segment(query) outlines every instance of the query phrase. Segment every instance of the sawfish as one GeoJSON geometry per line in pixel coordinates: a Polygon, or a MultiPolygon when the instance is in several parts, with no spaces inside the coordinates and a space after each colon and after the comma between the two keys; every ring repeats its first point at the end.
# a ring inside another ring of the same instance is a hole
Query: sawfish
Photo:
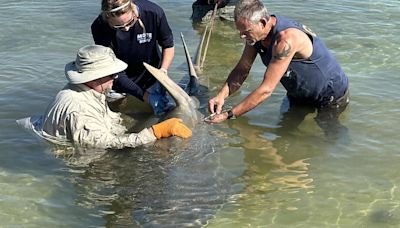
{"type": "MultiPolygon", "coordinates": [[[[199,96],[201,93],[201,87],[205,87],[207,86],[200,85],[199,82],[198,72],[201,72],[202,66],[202,62],[197,63],[199,64],[194,64],[191,57],[183,35],[181,32],[181,37],[188,67],[189,79],[188,85],[184,88],[181,87],[176,83],[164,72],[146,63],[143,63],[145,67],[165,88],[174,100],[176,105],[174,109],[168,112],[162,119],[166,119],[174,117],[181,118],[188,127],[192,128],[203,119],[203,114],[199,111],[200,105],[199,96]]],[[[198,47],[197,52],[195,59],[199,59],[203,48],[206,50],[208,45],[204,46],[204,37],[207,32],[207,28],[203,35],[203,37],[198,47]]]]}
{"type": "Polygon", "coordinates": [[[169,111],[163,119],[175,117],[181,118],[188,127],[193,128],[196,124],[202,120],[203,116],[199,111],[200,106],[204,97],[202,94],[202,88],[208,90],[208,86],[200,85],[198,74],[201,74],[205,60],[212,31],[216,14],[217,4],[215,6],[212,16],[203,33],[201,40],[198,45],[196,54],[193,62],[191,57],[183,35],[182,33],[180,34],[188,67],[188,71],[190,79],[188,84],[184,90],[178,85],[164,72],[144,62],[145,67],[165,88],[174,100],[176,105],[176,106],[173,110],[169,111]]]}

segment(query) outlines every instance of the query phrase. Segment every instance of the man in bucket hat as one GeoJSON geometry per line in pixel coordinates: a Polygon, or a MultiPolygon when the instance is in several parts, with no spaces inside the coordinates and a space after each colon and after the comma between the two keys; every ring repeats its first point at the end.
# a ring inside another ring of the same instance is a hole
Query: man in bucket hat
{"type": "Polygon", "coordinates": [[[33,130],[38,133],[43,137],[53,142],[60,142],[67,141],[77,145],[101,148],[113,148],[134,147],[154,141],[158,139],[174,135],[184,138],[190,137],[192,133],[190,129],[185,126],[180,119],[174,118],[169,119],[155,125],[150,128],[146,128],[138,133],[126,133],[126,128],[121,124],[122,120],[119,113],[112,112],[107,104],[105,94],[112,87],[113,81],[117,74],[127,68],[127,64],[117,58],[111,49],[100,45],[90,45],[80,48],[75,61],[66,64],[65,69],[65,75],[69,82],[56,96],[54,100],[49,105],[45,113],[40,119],[39,123],[33,124],[33,130]]]}

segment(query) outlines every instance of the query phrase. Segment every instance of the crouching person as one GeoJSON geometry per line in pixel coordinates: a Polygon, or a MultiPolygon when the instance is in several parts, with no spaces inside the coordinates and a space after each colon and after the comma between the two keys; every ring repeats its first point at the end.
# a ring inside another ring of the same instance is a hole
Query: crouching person
{"type": "Polygon", "coordinates": [[[154,141],[158,139],[175,135],[184,138],[190,137],[192,133],[190,129],[184,125],[180,119],[175,118],[169,119],[145,129],[137,133],[127,133],[127,128],[121,125],[122,119],[119,113],[111,111],[106,102],[106,98],[105,93],[112,88],[113,80],[119,72],[123,71],[127,68],[127,64],[117,58],[111,49],[100,45],[91,45],[80,48],[77,54],[76,60],[65,65],[65,73],[69,83],[56,95],[55,99],[51,102],[43,116],[37,120],[33,127],[35,131],[51,141],[69,141],[76,145],[88,147],[107,148],[113,148],[134,147],[154,141]]]}

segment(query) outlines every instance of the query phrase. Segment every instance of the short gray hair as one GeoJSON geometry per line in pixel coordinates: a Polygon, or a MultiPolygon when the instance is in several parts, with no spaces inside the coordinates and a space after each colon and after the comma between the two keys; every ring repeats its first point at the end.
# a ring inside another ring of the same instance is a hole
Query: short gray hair
{"type": "Polygon", "coordinates": [[[264,18],[268,20],[269,20],[270,16],[267,10],[267,9],[260,0],[241,0],[236,4],[234,12],[234,19],[236,22],[239,18],[243,18],[248,20],[254,23],[258,22],[260,19],[264,18]]]}

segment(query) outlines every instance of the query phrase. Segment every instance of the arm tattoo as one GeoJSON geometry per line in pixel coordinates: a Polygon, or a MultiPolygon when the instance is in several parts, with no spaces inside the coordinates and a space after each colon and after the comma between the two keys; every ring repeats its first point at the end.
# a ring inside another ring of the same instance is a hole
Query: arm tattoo
{"type": "Polygon", "coordinates": [[[282,60],[283,58],[288,57],[288,55],[291,51],[291,46],[286,40],[285,42],[286,43],[285,45],[283,49],[284,50],[282,50],[275,55],[274,58],[278,60],[282,60]]]}

